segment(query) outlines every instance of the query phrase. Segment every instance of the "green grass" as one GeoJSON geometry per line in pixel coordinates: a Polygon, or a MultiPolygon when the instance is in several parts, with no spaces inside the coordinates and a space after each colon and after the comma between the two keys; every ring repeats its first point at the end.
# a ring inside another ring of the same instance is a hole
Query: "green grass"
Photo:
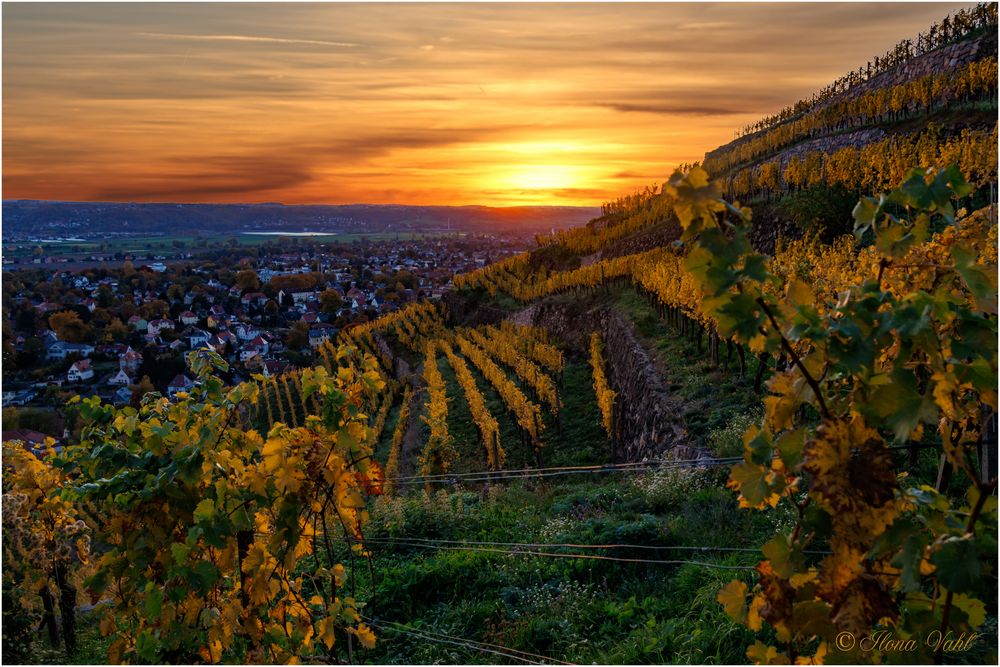
{"type": "Polygon", "coordinates": [[[9,657],[11,662],[25,661],[29,664],[106,664],[108,660],[107,650],[114,637],[100,637],[99,623],[104,611],[100,606],[88,611],[78,611],[76,616],[77,628],[77,650],[72,654],[68,654],[63,644],[53,647],[49,642],[45,631],[32,634],[21,654],[9,657]]]}
{"type": "MultiPolygon", "coordinates": [[[[719,589],[735,572],[696,565],[643,564],[381,545],[377,556],[378,574],[368,615],[459,638],[491,643],[573,662],[628,663],[745,662],[744,649],[752,641],[748,631],[731,623],[714,600],[719,589]]],[[[689,479],[655,480],[654,476],[524,485],[516,482],[475,493],[461,490],[378,500],[368,534],[381,539],[412,537],[476,541],[610,543],[637,543],[651,545],[760,545],[774,533],[777,515],[738,513],[732,493],[717,488],[710,473],[688,472],[689,479]],[[662,487],[680,483],[686,491],[663,503],[662,487]]],[[[449,662],[506,662],[505,658],[382,630],[379,645],[366,660],[391,664],[449,662]]],[[[753,564],[756,555],[707,553],[677,558],[676,553],[625,550],[614,555],[652,559],[680,559],[735,565],[753,564]]]]}
{"type": "Polygon", "coordinates": [[[432,238],[449,234],[445,232],[424,232],[380,233],[343,233],[306,237],[290,237],[277,235],[225,234],[207,234],[196,236],[187,234],[146,236],[101,240],[37,243],[3,243],[4,253],[12,257],[30,256],[36,247],[41,246],[46,256],[85,255],[100,253],[192,252],[197,253],[226,246],[235,240],[238,246],[253,247],[278,243],[279,239],[286,241],[282,246],[292,249],[300,246],[287,243],[288,238],[301,238],[300,244],[331,243],[349,243],[362,240],[378,241],[395,239],[408,240],[420,238],[432,238]],[[173,245],[175,241],[184,243],[184,247],[178,248],[173,245]]]}
{"type": "Polygon", "coordinates": [[[655,354],[670,389],[681,399],[684,406],[683,416],[689,433],[697,442],[725,450],[717,452],[721,455],[732,455],[732,441],[723,432],[732,431],[760,414],[762,396],[753,390],[753,376],[756,370],[756,362],[751,354],[747,354],[747,374],[742,380],[738,373],[738,363],[735,352],[729,370],[713,367],[708,358],[706,337],[703,352],[699,353],[696,342],[688,340],[658,317],[655,311],[645,299],[630,289],[620,289],[613,293],[615,307],[621,310],[635,325],[646,346],[655,354]]]}

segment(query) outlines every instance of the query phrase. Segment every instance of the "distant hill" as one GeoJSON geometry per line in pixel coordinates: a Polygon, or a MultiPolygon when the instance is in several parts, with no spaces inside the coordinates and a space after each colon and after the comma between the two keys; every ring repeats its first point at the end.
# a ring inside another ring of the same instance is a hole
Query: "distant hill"
{"type": "Polygon", "coordinates": [[[521,230],[531,232],[546,232],[582,224],[601,214],[598,208],[558,206],[524,206],[499,208],[479,206],[419,206],[358,204],[354,205],[205,204],[70,202],[26,200],[10,200],[2,202],[4,241],[51,236],[93,237],[187,232],[220,233],[254,231],[374,232],[451,230],[473,232],[521,230]]]}

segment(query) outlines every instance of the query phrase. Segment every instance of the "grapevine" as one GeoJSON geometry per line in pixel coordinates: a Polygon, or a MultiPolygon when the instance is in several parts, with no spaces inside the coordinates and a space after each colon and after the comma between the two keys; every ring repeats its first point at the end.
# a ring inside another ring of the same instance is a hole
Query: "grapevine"
{"type": "Polygon", "coordinates": [[[783,295],[764,287],[780,280],[748,243],[749,213],[720,199],[721,189],[700,168],[669,181],[689,249],[686,265],[701,287],[706,312],[715,317],[723,334],[765,349],[783,351],[793,363],[770,380],[764,423],[746,432],[744,461],[733,468],[729,484],[739,495],[741,507],[767,510],[786,502],[799,517],[793,529],[765,544],[757,582],[748,601],[746,583],[734,580],[718,594],[728,613],[757,632],[770,625],[780,646],[756,642],[746,653],[755,662],[838,659],[856,662],[873,657],[832,641],[837,633],[865,636],[887,623],[904,635],[969,631],[981,624],[983,604],[978,600],[980,560],[989,557],[983,545],[996,538],[996,502],[985,502],[996,486],[995,471],[976,471],[973,456],[982,425],[982,406],[996,410],[996,268],[979,265],[975,247],[955,235],[955,201],[971,190],[955,167],[933,172],[913,170],[900,188],[877,199],[864,198],[855,209],[856,232],[874,235],[878,270],[846,290],[821,313],[812,286],[797,279],[787,284],[783,295]],[[968,476],[968,494],[956,502],[929,487],[909,487],[893,471],[887,443],[922,442],[929,429],[936,429],[948,461],[968,476]],[[932,282],[923,271],[913,275],[895,271],[927,251],[936,258],[932,282]],[[832,554],[814,563],[803,553],[813,544],[827,544],[832,554]],[[931,238],[931,224],[944,230],[931,238]],[[903,218],[888,212],[905,209],[903,218]]]}
{"type": "Polygon", "coordinates": [[[488,469],[493,471],[502,469],[505,459],[505,453],[500,443],[498,423],[488,410],[483,397],[476,385],[475,380],[463,359],[454,353],[451,346],[447,341],[442,340],[438,343],[446,356],[466,397],[473,418],[480,432],[481,437],[487,456],[488,469]]]}
{"type": "Polygon", "coordinates": [[[434,341],[427,341],[425,345],[423,375],[427,388],[428,397],[427,406],[427,414],[421,417],[429,428],[430,432],[420,456],[419,466],[421,475],[433,475],[447,472],[458,456],[452,445],[452,439],[448,432],[448,415],[446,386],[437,364],[434,341]]]}
{"type": "Polygon", "coordinates": [[[602,424],[609,437],[614,437],[614,405],[616,394],[609,386],[605,372],[605,364],[602,352],[603,344],[599,331],[591,334],[589,343],[590,359],[593,375],[593,384],[596,398],[602,417],[602,424]]]}

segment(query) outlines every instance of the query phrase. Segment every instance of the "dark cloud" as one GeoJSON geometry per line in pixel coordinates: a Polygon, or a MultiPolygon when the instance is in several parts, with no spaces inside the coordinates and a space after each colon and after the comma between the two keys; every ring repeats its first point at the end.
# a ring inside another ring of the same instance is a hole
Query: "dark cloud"
{"type": "Polygon", "coordinates": [[[628,170],[619,171],[611,175],[609,178],[621,180],[630,180],[645,179],[654,180],[662,178],[658,175],[655,176],[634,171],[628,170]]]}
{"type": "Polygon", "coordinates": [[[193,161],[189,170],[125,179],[113,186],[101,188],[93,194],[93,199],[114,201],[127,200],[159,200],[164,201],[197,200],[205,197],[220,196],[245,196],[246,200],[256,199],[261,193],[288,189],[308,183],[313,177],[309,170],[303,167],[303,163],[293,158],[283,161],[272,158],[224,156],[211,156],[193,161]]]}
{"type": "Polygon", "coordinates": [[[693,115],[697,116],[712,115],[726,115],[739,114],[748,112],[747,108],[734,105],[729,107],[696,105],[679,103],[646,104],[608,103],[600,106],[626,113],[645,113],[675,115],[693,115]]]}

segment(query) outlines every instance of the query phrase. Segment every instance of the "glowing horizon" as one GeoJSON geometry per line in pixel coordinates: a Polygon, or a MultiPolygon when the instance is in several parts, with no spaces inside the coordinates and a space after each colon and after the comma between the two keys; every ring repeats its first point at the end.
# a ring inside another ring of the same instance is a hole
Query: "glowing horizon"
{"type": "Polygon", "coordinates": [[[705,152],[732,139],[734,129],[798,100],[967,3],[871,4],[585,4],[573,5],[197,4],[31,4],[3,5],[3,199],[209,203],[519,205],[593,205],[666,178],[677,164],[700,160],[705,152]]]}

